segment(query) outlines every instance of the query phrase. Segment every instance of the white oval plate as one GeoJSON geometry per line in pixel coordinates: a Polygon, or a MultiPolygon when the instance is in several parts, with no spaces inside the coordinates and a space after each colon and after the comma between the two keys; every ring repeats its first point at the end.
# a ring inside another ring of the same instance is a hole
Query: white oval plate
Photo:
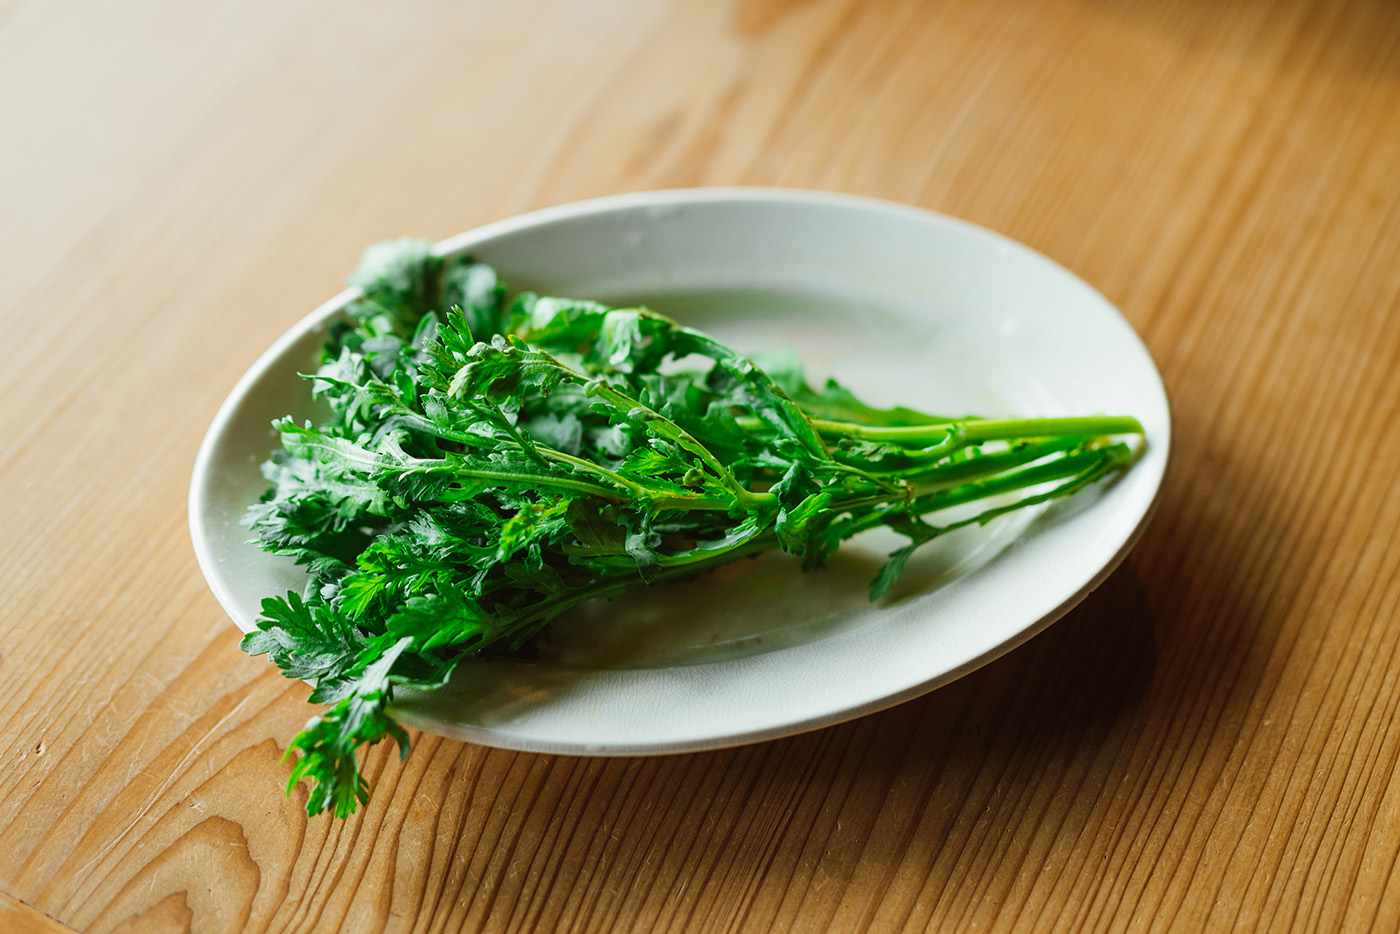
{"type": "MultiPolygon", "coordinates": [[[[537,661],[471,661],[449,691],[433,696],[401,693],[394,713],[405,724],[478,743],[533,751],[597,755],[654,754],[730,746],[813,729],[888,707],[946,683],[1009,651],[1063,615],[1097,586],[1126,555],[1154,509],[1168,460],[1171,423],[1163,384],[1145,347],[1117,311],[1088,285],[1046,258],[993,232],[918,209],[848,196],[762,189],[705,189],[623,195],[547,209],[479,228],[439,244],[442,255],[468,252],[496,266],[513,289],[649,305],[748,350],[794,347],[814,380],[834,376],[874,404],[902,404],[950,414],[1132,414],[1148,432],[1145,454],[1121,479],[1036,516],[1018,515],[936,541],[911,563],[900,586],[877,605],[866,601],[866,585],[898,538],[873,535],[854,541],[827,570],[802,576],[785,556],[772,555],[690,583],[671,585],[580,612],[557,622],[537,661]]],[[[189,516],[197,558],[215,594],[240,629],[253,629],[262,598],[303,586],[301,571],[251,545],[239,518],[265,489],[258,467],[276,444],[272,419],[310,413],[303,373],[313,370],[327,325],[355,295],[347,290],[314,311],[274,344],[236,385],[209,428],[194,467],[189,516]]]]}

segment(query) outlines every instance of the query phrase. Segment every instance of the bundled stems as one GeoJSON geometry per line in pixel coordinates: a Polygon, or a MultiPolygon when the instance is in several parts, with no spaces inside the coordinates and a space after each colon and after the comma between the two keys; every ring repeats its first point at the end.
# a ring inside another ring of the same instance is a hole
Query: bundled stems
{"type": "Polygon", "coordinates": [[[311,387],[333,414],[319,425],[279,421],[283,446],[264,467],[270,488],[246,519],[261,547],[297,559],[309,572],[304,594],[270,595],[244,650],[269,656],[285,675],[315,682],[312,700],[330,706],[291,741],[292,781],[312,780],[308,810],[350,814],[369,794],[358,768],[358,748],[390,736],[407,752],[407,736],[389,713],[396,688],[442,689],[465,657],[521,651],[554,618],[579,604],[694,575],[776,548],[801,557],[804,569],[820,568],[849,538],[882,526],[907,538],[871,583],[871,599],[885,596],[915,549],[946,533],[1072,494],[1130,465],[1144,431],[1133,417],[944,418],[905,408],[875,410],[835,383],[813,389],[794,364],[760,366],[715,340],[647,310],[523,294],[510,301],[492,270],[467,258],[438,260],[420,243],[406,242],[372,250],[352,281],[364,290],[346,323],[334,329],[311,387]]]}

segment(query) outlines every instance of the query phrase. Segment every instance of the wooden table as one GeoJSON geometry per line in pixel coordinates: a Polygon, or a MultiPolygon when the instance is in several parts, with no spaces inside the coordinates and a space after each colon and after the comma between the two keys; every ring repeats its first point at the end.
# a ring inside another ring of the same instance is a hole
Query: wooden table
{"type": "Polygon", "coordinates": [[[0,632],[0,927],[7,931],[393,931],[1396,930],[1400,923],[1400,656],[1400,7],[1388,0],[931,2],[878,0],[458,3],[0,1],[0,632]],[[503,752],[422,735],[403,764],[384,746],[369,755],[373,803],[353,820],[309,819],[280,793],[283,745],[307,718],[306,689],[237,650],[237,635],[196,568],[186,530],[187,479],[202,432],[238,375],[283,329],[337,289],[365,244],[403,233],[435,239],[534,207],[625,190],[717,184],[800,186],[879,196],[961,216],[1027,242],[1082,275],[1122,308],[1157,358],[1175,406],[1176,456],[1157,518],[1126,564],[1081,607],[1030,643],[949,687],[881,714],[785,740],[704,755],[606,760],[503,752]]]}

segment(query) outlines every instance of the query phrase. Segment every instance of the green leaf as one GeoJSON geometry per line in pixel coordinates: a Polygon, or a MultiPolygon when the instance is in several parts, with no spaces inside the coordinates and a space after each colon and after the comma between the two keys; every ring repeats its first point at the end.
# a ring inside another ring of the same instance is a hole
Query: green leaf
{"type": "Polygon", "coordinates": [[[294,592],[283,598],[266,598],[262,604],[262,614],[257,623],[259,629],[245,635],[239,646],[250,655],[266,654],[281,670],[285,677],[327,683],[325,694],[333,690],[332,685],[354,669],[365,644],[365,638],[354,625],[318,601],[309,606],[294,592]]]}
{"type": "Polygon", "coordinates": [[[312,778],[313,786],[307,802],[307,813],[313,816],[329,808],[339,818],[347,817],[368,800],[368,785],[359,773],[357,750],[363,745],[372,745],[389,736],[398,743],[401,758],[409,754],[408,734],[385,713],[391,697],[390,671],[411,640],[405,637],[384,649],[375,661],[360,672],[350,690],[332,707],[321,716],[310,721],[289,745],[286,756],[300,755],[293,767],[287,783],[288,794],[304,778],[312,778]]]}
{"type": "Polygon", "coordinates": [[[918,548],[920,542],[913,542],[908,545],[896,550],[889,555],[870,585],[869,596],[871,601],[876,601],[883,597],[902,575],[906,562],[918,548]]]}
{"type": "Polygon", "coordinates": [[[415,651],[424,652],[446,646],[478,646],[492,643],[502,633],[501,621],[484,610],[478,602],[454,587],[442,591],[411,597],[387,620],[387,630],[391,636],[408,638],[415,651]]]}
{"type": "Polygon", "coordinates": [[[581,498],[572,500],[566,506],[566,519],[571,532],[586,549],[607,553],[619,553],[623,551],[627,533],[619,522],[615,507],[592,500],[581,498]]]}

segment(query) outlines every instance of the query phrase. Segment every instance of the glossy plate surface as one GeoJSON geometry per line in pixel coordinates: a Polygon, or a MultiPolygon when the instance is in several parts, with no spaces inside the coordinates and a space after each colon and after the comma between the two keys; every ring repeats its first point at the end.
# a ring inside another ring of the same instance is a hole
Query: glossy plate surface
{"type": "MultiPolygon", "coordinates": [[[[580,610],[556,623],[536,662],[475,661],[463,667],[451,691],[432,696],[401,694],[394,711],[405,724],[483,744],[538,751],[598,755],[650,754],[712,748],[777,737],[882,709],[959,677],[1022,643],[1081,601],[1123,558],[1153,512],[1169,457],[1170,423],[1166,394],[1152,360],[1133,330],[1105,299],[1060,266],[1011,240],[972,225],[908,207],[845,196],[759,189],[704,189],[626,195],[548,209],[480,228],[439,244],[442,254],[468,252],[496,266],[512,289],[647,305],[749,351],[793,348],[815,382],[832,375],[874,404],[902,404],[949,414],[1011,415],[1132,414],[1148,430],[1144,455],[1122,479],[1036,515],[1019,514],[933,542],[911,562],[900,585],[878,604],[866,601],[866,587],[883,557],[903,540],[873,532],[851,543],[825,571],[803,576],[785,555],[768,555],[702,578],[580,610]]],[[[327,325],[354,295],[346,291],[313,312],[274,344],[239,381],[217,415],[198,454],[190,494],[190,524],[198,560],[215,594],[240,629],[252,629],[262,598],[303,586],[298,569],[249,545],[239,518],[265,487],[257,467],[276,444],[272,419],[310,413],[306,382],[296,374],[313,370],[327,325]]]]}

